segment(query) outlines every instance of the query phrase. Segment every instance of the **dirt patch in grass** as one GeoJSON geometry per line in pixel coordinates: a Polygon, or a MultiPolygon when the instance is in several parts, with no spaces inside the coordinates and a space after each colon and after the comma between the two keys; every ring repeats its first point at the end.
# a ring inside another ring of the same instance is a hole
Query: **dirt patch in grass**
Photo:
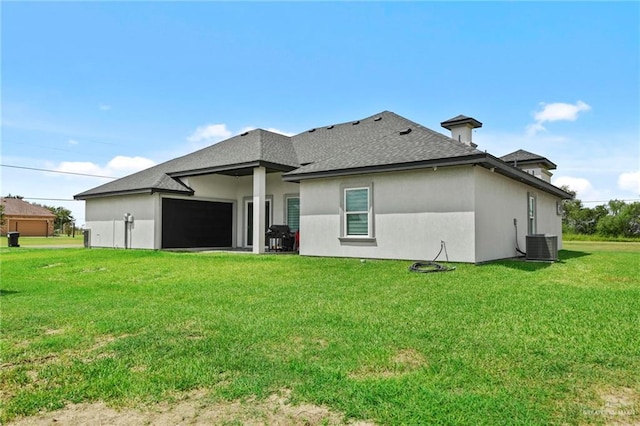
{"type": "Polygon", "coordinates": [[[287,391],[272,395],[264,401],[254,399],[226,402],[212,401],[202,389],[191,393],[175,403],[162,403],[150,407],[117,409],[109,407],[104,402],[77,404],[71,404],[61,410],[40,414],[36,416],[19,419],[9,424],[15,426],[41,426],[55,424],[75,426],[90,424],[106,424],[115,426],[144,425],[210,425],[231,424],[254,425],[340,425],[369,426],[374,424],[367,422],[347,422],[341,414],[331,411],[325,407],[308,404],[290,405],[287,391]]]}
{"type": "Polygon", "coordinates": [[[382,365],[369,365],[358,369],[349,374],[350,378],[357,380],[398,377],[415,371],[428,365],[428,363],[424,355],[413,349],[404,349],[398,351],[392,355],[386,363],[382,365]]]}
{"type": "Polygon", "coordinates": [[[625,387],[612,388],[608,387],[597,390],[597,394],[599,398],[599,402],[596,406],[583,409],[583,414],[589,419],[597,423],[604,423],[608,425],[640,425],[640,394],[633,389],[625,387]]]}

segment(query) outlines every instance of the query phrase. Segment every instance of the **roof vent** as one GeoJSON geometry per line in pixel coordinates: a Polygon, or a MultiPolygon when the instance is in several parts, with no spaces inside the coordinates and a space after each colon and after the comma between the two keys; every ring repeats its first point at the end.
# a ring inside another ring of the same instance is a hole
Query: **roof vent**
{"type": "Polygon", "coordinates": [[[404,135],[408,134],[413,130],[410,128],[405,128],[407,129],[400,130],[399,133],[400,135],[404,135]]]}
{"type": "Polygon", "coordinates": [[[326,128],[328,129],[333,129],[334,127],[334,125],[331,125],[326,128]]]}
{"type": "Polygon", "coordinates": [[[374,121],[379,121],[383,118],[380,116],[376,117],[375,116],[374,121]]]}
{"type": "Polygon", "coordinates": [[[241,133],[240,136],[244,136],[248,135],[249,132],[247,131],[248,132],[241,133]]]}
{"type": "Polygon", "coordinates": [[[307,132],[311,133],[316,131],[316,129],[314,128],[312,129],[311,129],[307,132]]]}
{"type": "Polygon", "coordinates": [[[356,125],[360,123],[359,119],[358,121],[354,121],[352,124],[352,125],[356,125]]]}

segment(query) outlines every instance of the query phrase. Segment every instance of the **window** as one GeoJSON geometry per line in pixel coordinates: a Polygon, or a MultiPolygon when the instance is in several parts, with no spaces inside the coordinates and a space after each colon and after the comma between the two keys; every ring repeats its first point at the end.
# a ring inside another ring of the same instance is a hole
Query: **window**
{"type": "Polygon", "coordinates": [[[300,197],[286,197],[286,223],[289,227],[292,232],[295,232],[299,230],[300,210],[300,197]]]}
{"type": "Polygon", "coordinates": [[[344,194],[344,236],[371,236],[370,217],[370,188],[353,188],[345,189],[344,194]]]}
{"type": "Polygon", "coordinates": [[[536,234],[536,199],[534,193],[528,193],[528,235],[536,234]]]}

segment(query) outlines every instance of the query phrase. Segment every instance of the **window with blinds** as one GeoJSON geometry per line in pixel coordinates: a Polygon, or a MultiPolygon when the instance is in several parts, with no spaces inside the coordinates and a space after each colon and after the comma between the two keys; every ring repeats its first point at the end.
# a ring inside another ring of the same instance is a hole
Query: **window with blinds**
{"type": "Polygon", "coordinates": [[[369,188],[351,188],[345,190],[344,196],[345,216],[345,236],[369,236],[369,188]]]}
{"type": "Polygon", "coordinates": [[[295,232],[299,230],[300,212],[300,197],[288,197],[286,200],[286,214],[287,224],[292,232],[295,232]]]}

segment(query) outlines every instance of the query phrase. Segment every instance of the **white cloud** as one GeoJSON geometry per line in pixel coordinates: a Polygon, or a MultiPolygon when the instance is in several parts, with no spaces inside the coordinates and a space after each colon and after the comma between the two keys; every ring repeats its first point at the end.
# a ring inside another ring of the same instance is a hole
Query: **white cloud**
{"type": "Polygon", "coordinates": [[[78,141],[73,139],[69,139],[68,141],[68,145],[78,145],[79,143],[78,141]]]}
{"type": "Polygon", "coordinates": [[[68,162],[64,161],[54,168],[55,171],[63,172],[68,173],[76,173],[96,175],[106,176],[108,175],[103,168],[96,164],[91,162],[68,162]]]}
{"type": "MultiPolygon", "coordinates": [[[[295,135],[295,133],[288,132],[275,128],[272,127],[264,129],[264,130],[284,135],[289,137],[295,135]]],[[[243,128],[236,134],[241,134],[247,132],[257,129],[256,127],[252,126],[248,126],[243,128]]]]}
{"type": "Polygon", "coordinates": [[[190,142],[194,143],[199,144],[203,142],[212,143],[218,142],[225,139],[230,137],[233,133],[227,129],[226,124],[210,124],[203,126],[199,127],[186,139],[190,142]]]}
{"type": "Polygon", "coordinates": [[[143,157],[135,156],[137,157],[117,156],[110,160],[107,164],[107,169],[115,171],[122,171],[129,172],[138,171],[154,166],[155,162],[149,159],[143,157]]]}
{"type": "Polygon", "coordinates": [[[99,107],[100,110],[103,111],[108,111],[112,109],[111,105],[104,104],[100,104],[99,107]]]}
{"type": "Polygon", "coordinates": [[[554,185],[558,186],[558,187],[566,185],[572,190],[576,192],[578,198],[583,198],[588,199],[595,194],[593,186],[590,181],[584,178],[573,177],[567,176],[562,176],[554,179],[554,185]]]}
{"type": "MultiPolygon", "coordinates": [[[[209,146],[226,139],[234,135],[238,135],[257,129],[253,126],[246,126],[242,128],[237,132],[233,132],[227,128],[226,124],[209,124],[197,128],[191,135],[187,137],[187,141],[191,143],[190,150],[199,149],[209,146]]],[[[268,128],[264,130],[289,136],[295,135],[293,133],[287,132],[274,128],[268,128]]]]}
{"type": "Polygon", "coordinates": [[[244,127],[236,133],[239,134],[243,134],[243,133],[251,131],[257,129],[256,127],[252,126],[248,126],[244,127]]]}
{"type": "Polygon", "coordinates": [[[278,133],[289,137],[294,135],[295,133],[288,132],[280,130],[276,128],[268,128],[264,130],[266,130],[274,133],[278,133]]]}
{"type": "Polygon", "coordinates": [[[592,109],[589,105],[582,101],[578,101],[574,104],[564,103],[541,103],[542,109],[534,113],[535,122],[527,126],[526,130],[528,135],[532,136],[541,131],[545,131],[544,123],[548,122],[563,121],[575,121],[578,117],[578,113],[592,109]]]}
{"type": "Polygon", "coordinates": [[[54,166],[54,170],[69,173],[77,173],[100,176],[120,177],[154,166],[155,162],[149,159],[142,157],[138,157],[116,156],[103,166],[92,162],[61,162],[58,166],[54,166]]]}
{"type": "Polygon", "coordinates": [[[628,191],[634,193],[634,195],[640,195],[640,170],[635,172],[630,172],[622,173],[618,178],[618,186],[620,189],[628,191]]]}

